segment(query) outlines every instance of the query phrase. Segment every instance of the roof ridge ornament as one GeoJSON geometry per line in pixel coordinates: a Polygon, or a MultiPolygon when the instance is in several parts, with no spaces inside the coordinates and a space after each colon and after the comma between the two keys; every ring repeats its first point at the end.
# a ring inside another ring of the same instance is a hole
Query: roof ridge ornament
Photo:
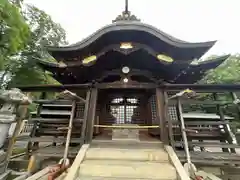
{"type": "Polygon", "coordinates": [[[140,19],[138,19],[135,15],[131,15],[131,13],[128,9],[128,0],[125,0],[125,9],[122,13],[122,14],[117,16],[115,20],[111,21],[114,23],[114,22],[123,21],[140,21],[140,19]]]}

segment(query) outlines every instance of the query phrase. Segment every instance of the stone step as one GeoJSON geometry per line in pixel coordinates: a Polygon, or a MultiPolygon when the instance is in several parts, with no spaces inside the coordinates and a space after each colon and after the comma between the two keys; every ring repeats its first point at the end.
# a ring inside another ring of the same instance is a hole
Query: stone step
{"type": "Polygon", "coordinates": [[[100,160],[117,160],[122,161],[126,160],[133,161],[149,161],[164,162],[169,162],[168,155],[163,149],[146,149],[141,148],[137,149],[127,149],[107,148],[91,148],[86,152],[85,159],[88,160],[95,160],[93,159],[100,160]]]}
{"type": "Polygon", "coordinates": [[[85,160],[80,166],[79,172],[79,177],[90,177],[90,176],[102,178],[106,179],[114,177],[116,180],[116,178],[135,179],[149,179],[156,180],[154,179],[163,180],[176,180],[177,178],[177,174],[175,169],[171,164],[167,163],[162,163],[144,162],[128,161],[106,160],[85,160]]]}
{"type": "MultiPolygon", "coordinates": [[[[135,180],[137,179],[135,178],[125,178],[127,177],[122,178],[108,177],[103,177],[87,176],[80,176],[74,180],[135,180]]],[[[137,180],[149,180],[149,178],[138,178],[137,180]]],[[[168,179],[160,179],[163,180],[170,180],[168,179]]],[[[63,180],[65,179],[60,179],[63,180]]],[[[171,179],[174,180],[176,179],[171,179]]]]}
{"type": "Polygon", "coordinates": [[[93,140],[91,144],[91,147],[108,148],[117,148],[122,149],[120,148],[127,149],[140,149],[144,148],[151,149],[156,149],[163,148],[163,143],[160,141],[150,141],[152,142],[146,141],[139,141],[123,140],[93,140]]]}

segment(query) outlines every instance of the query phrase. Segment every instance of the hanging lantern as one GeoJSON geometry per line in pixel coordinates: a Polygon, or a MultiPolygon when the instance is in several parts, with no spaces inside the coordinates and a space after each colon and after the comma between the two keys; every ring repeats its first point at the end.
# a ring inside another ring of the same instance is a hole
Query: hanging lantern
{"type": "Polygon", "coordinates": [[[172,63],[174,60],[169,56],[163,54],[159,54],[158,56],[157,54],[157,59],[161,61],[167,62],[168,63],[172,63]]]}
{"type": "Polygon", "coordinates": [[[96,55],[91,55],[93,56],[90,56],[84,59],[82,62],[83,65],[88,65],[93,62],[96,61],[97,57],[96,55]]]}
{"type": "Polygon", "coordinates": [[[124,78],[123,81],[124,83],[128,83],[129,79],[128,81],[128,78],[124,78]]]}
{"type": "Polygon", "coordinates": [[[129,42],[124,42],[120,44],[120,49],[129,49],[133,48],[132,44],[129,42]]]}
{"type": "Polygon", "coordinates": [[[129,67],[125,66],[122,68],[122,72],[125,74],[128,74],[130,71],[129,67]]]}

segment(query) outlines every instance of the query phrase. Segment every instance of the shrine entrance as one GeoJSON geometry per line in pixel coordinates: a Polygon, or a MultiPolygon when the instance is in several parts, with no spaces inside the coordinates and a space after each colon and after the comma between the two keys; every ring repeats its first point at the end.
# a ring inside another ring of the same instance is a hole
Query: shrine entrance
{"type": "Polygon", "coordinates": [[[138,99],[137,98],[133,98],[121,97],[119,98],[115,98],[111,101],[110,108],[110,112],[115,118],[114,124],[135,124],[136,120],[136,119],[133,118],[137,118],[139,116],[139,112],[138,114],[137,111],[139,107],[138,99]]]}
{"type": "MultiPolygon", "coordinates": [[[[145,90],[115,89],[105,89],[99,91],[99,98],[97,104],[96,116],[97,116],[95,123],[95,132],[94,137],[100,139],[115,139],[122,138],[134,140],[150,140],[147,138],[152,138],[150,135],[153,129],[151,127],[153,124],[151,106],[152,106],[150,98],[154,92],[145,90]]],[[[159,134],[157,134],[155,138],[159,139],[159,134]]]]}

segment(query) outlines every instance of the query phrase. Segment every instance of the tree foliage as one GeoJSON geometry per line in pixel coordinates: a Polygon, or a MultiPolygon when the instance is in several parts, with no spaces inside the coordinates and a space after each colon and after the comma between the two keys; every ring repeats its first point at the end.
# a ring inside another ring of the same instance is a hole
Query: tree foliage
{"type": "Polygon", "coordinates": [[[238,54],[237,54],[229,57],[225,62],[215,69],[210,70],[203,79],[198,83],[205,84],[239,84],[240,82],[240,55],[238,54]]]}
{"type": "Polygon", "coordinates": [[[32,84],[55,83],[57,82],[53,79],[41,69],[37,65],[37,61],[41,59],[47,61],[55,61],[47,52],[45,48],[49,45],[53,45],[56,46],[66,44],[66,37],[64,29],[58,24],[53,21],[50,16],[43,11],[33,6],[28,5],[24,5],[24,8],[22,8],[22,14],[25,19],[25,21],[28,25],[30,30],[30,37],[24,49],[23,49],[18,53],[21,55],[14,58],[12,58],[11,66],[7,70],[9,76],[9,73],[11,77],[8,85],[14,86],[21,85],[32,84]]]}
{"type": "Polygon", "coordinates": [[[0,3],[0,70],[5,70],[10,63],[10,61],[12,56],[16,56],[18,52],[22,49],[23,49],[26,44],[29,37],[29,29],[27,24],[24,19],[24,18],[20,12],[20,11],[19,7],[14,4],[11,3],[7,0],[1,0],[0,3]]]}
{"type": "MultiPolygon", "coordinates": [[[[240,55],[238,54],[234,54],[236,55],[231,55],[227,60],[218,67],[209,71],[205,76],[199,83],[202,84],[239,84],[240,82],[240,55]]],[[[224,115],[225,114],[234,117],[237,123],[239,120],[239,115],[237,110],[236,109],[236,105],[232,104],[230,104],[223,106],[224,115]]],[[[216,106],[200,105],[200,109],[208,113],[216,113],[216,106]]],[[[231,94],[226,92],[226,93],[219,96],[219,100],[224,101],[232,101],[232,99],[231,94]]],[[[199,98],[211,100],[213,99],[213,98],[211,94],[205,94],[199,98]]],[[[218,56],[213,56],[209,58],[213,58],[218,56]]],[[[240,94],[238,94],[238,97],[240,97],[240,94]]]]}

